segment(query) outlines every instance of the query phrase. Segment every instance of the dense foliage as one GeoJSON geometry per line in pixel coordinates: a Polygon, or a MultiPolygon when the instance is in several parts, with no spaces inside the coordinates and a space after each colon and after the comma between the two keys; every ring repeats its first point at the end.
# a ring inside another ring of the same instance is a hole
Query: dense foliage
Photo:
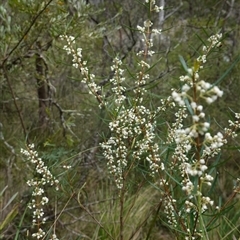
{"type": "Polygon", "coordinates": [[[177,1],[79,0],[54,1],[14,0],[3,0],[0,9],[0,109],[0,239],[178,239],[236,239],[240,237],[239,206],[239,136],[240,120],[239,81],[238,77],[240,42],[240,4],[236,1],[213,0],[195,1],[187,0],[177,1]]]}

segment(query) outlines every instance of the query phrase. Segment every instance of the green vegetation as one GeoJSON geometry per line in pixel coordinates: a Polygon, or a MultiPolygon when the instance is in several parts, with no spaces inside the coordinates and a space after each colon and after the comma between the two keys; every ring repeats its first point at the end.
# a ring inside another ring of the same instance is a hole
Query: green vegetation
{"type": "Polygon", "coordinates": [[[238,76],[240,43],[239,19],[240,2],[222,0],[200,1],[182,0],[176,6],[176,1],[95,0],[63,1],[3,0],[0,9],[0,109],[0,239],[89,239],[138,240],[143,239],[234,240],[240,238],[239,204],[240,182],[239,147],[240,109],[238,76]]]}

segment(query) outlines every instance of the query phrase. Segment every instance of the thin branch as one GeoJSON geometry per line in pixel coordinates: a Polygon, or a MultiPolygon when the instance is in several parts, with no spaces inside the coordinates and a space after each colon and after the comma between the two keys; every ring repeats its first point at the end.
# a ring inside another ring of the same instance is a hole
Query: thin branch
{"type": "Polygon", "coordinates": [[[62,126],[64,131],[63,134],[65,138],[66,134],[66,130],[68,130],[75,138],[79,140],[78,136],[76,135],[66,123],[64,116],[64,113],[68,113],[77,112],[74,110],[66,110],[62,109],[62,108],[57,102],[53,101],[51,102],[59,111],[60,117],[62,126]]]}
{"type": "Polygon", "coordinates": [[[7,70],[5,65],[3,65],[3,70],[4,76],[6,80],[11,93],[13,99],[14,105],[17,111],[17,113],[19,117],[22,128],[23,129],[24,137],[27,138],[27,134],[23,119],[20,109],[19,109],[15,95],[15,94],[11,85],[11,83],[7,73],[7,70]]]}
{"type": "Polygon", "coordinates": [[[37,20],[46,9],[51,3],[54,0],[50,0],[43,8],[43,9],[39,11],[39,12],[34,18],[27,29],[24,33],[20,39],[17,43],[7,55],[3,61],[1,67],[3,67],[7,61],[8,59],[12,54],[19,46],[22,42],[26,36],[30,31],[37,20]]]}
{"type": "Polygon", "coordinates": [[[111,239],[114,240],[114,239],[108,230],[102,225],[100,221],[97,220],[99,219],[96,219],[94,215],[85,207],[84,206],[81,202],[80,199],[81,192],[84,187],[86,183],[84,183],[80,190],[78,194],[77,199],[78,202],[80,207],[89,214],[90,218],[91,216],[93,220],[97,223],[99,227],[103,229],[108,236],[110,240],[111,239]]]}

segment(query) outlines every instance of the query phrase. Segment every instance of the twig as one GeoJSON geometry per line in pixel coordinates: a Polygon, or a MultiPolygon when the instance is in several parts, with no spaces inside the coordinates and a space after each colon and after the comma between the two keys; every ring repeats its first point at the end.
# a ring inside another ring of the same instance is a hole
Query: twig
{"type": "Polygon", "coordinates": [[[19,116],[20,122],[23,130],[24,136],[26,139],[26,141],[28,141],[27,138],[27,134],[23,119],[22,115],[17,103],[16,99],[15,94],[11,85],[10,80],[8,76],[6,67],[7,66],[3,65],[3,70],[4,76],[6,80],[12,96],[15,108],[16,108],[18,116],[19,116]]]}
{"type": "Polygon", "coordinates": [[[17,43],[7,55],[3,61],[1,67],[3,67],[7,61],[8,59],[12,54],[18,47],[22,42],[26,36],[30,31],[37,20],[40,16],[46,9],[51,3],[54,0],[50,0],[43,8],[43,9],[39,11],[39,12],[34,18],[29,26],[20,39],[17,43]]]}
{"type": "Polygon", "coordinates": [[[114,239],[108,231],[104,227],[94,216],[86,207],[84,207],[80,200],[80,197],[82,190],[84,187],[86,183],[86,181],[81,188],[78,194],[77,198],[78,204],[79,202],[80,207],[88,213],[90,217],[92,217],[95,222],[102,228],[109,237],[110,239],[114,240],[114,239]]]}

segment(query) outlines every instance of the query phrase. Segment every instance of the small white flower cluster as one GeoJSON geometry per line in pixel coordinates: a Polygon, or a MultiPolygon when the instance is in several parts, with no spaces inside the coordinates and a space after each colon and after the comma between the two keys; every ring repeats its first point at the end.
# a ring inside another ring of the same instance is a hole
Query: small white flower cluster
{"type": "Polygon", "coordinates": [[[154,11],[158,13],[158,12],[163,10],[163,6],[160,7],[156,5],[156,1],[154,0],[145,0],[146,3],[150,3],[151,8],[150,11],[154,11]]]}
{"type": "Polygon", "coordinates": [[[145,74],[141,71],[140,71],[137,76],[136,79],[135,83],[135,87],[133,91],[136,96],[136,101],[134,102],[138,102],[136,103],[141,104],[143,101],[143,97],[146,92],[147,92],[144,86],[145,86],[145,85],[149,79],[149,74],[145,74]]]}
{"type": "Polygon", "coordinates": [[[145,67],[149,69],[150,67],[150,65],[148,63],[143,60],[142,59],[140,63],[137,64],[143,68],[145,67]]]}
{"type": "MultiPolygon", "coordinates": [[[[124,72],[121,67],[123,63],[117,58],[114,59],[111,69],[114,73],[113,77],[110,81],[113,85],[112,91],[115,95],[114,103],[116,107],[113,112],[117,113],[111,118],[113,119],[109,124],[112,136],[101,145],[104,151],[104,155],[108,162],[108,166],[110,173],[114,175],[116,184],[120,190],[123,186],[124,177],[128,167],[139,164],[140,160],[147,164],[147,165],[150,170],[150,175],[154,175],[160,170],[164,170],[164,165],[160,159],[158,144],[155,143],[155,129],[156,125],[155,118],[159,111],[165,110],[164,107],[158,108],[156,112],[152,112],[144,106],[142,105],[144,93],[146,92],[145,85],[149,79],[149,74],[145,72],[148,71],[151,66],[146,60],[146,56],[150,57],[155,53],[151,49],[154,44],[150,34],[159,34],[162,32],[152,28],[153,23],[149,19],[143,22],[143,27],[137,25],[137,29],[143,34],[144,49],[137,53],[137,56],[143,56],[144,58],[139,60],[138,64],[140,71],[136,73],[135,78],[136,79],[132,88],[134,95],[133,99],[129,99],[130,107],[125,108],[124,101],[126,98],[125,94],[126,88],[122,86],[125,80],[124,72]]],[[[150,0],[150,4],[151,8],[155,5],[155,1],[150,0]]],[[[156,11],[162,9],[154,7],[156,11]]]]}
{"type": "Polygon", "coordinates": [[[178,103],[179,106],[185,106],[185,102],[182,96],[185,96],[186,90],[185,91],[184,89],[182,93],[179,93],[174,90],[173,89],[172,96],[173,100],[177,103],[178,103]]]}
{"type": "Polygon", "coordinates": [[[202,176],[205,171],[207,170],[207,166],[205,165],[205,161],[206,160],[202,159],[198,162],[194,161],[194,163],[188,164],[190,163],[185,163],[185,172],[190,176],[202,176]]]}
{"type": "Polygon", "coordinates": [[[213,48],[216,47],[220,47],[221,46],[221,42],[220,41],[222,38],[222,34],[221,33],[219,34],[213,35],[209,37],[208,41],[210,42],[211,46],[209,47],[213,48]]]}
{"type": "Polygon", "coordinates": [[[99,103],[99,107],[101,107],[105,104],[103,100],[103,96],[101,94],[101,90],[102,90],[100,86],[98,86],[94,80],[95,79],[95,75],[89,72],[86,61],[83,61],[82,56],[82,49],[78,47],[76,51],[74,47],[75,42],[75,38],[72,36],[62,35],[61,34],[60,39],[65,40],[67,41],[67,45],[66,45],[62,48],[68,53],[66,54],[72,55],[73,59],[72,61],[73,63],[73,67],[77,68],[79,69],[82,76],[83,77],[82,82],[83,83],[87,84],[87,85],[89,89],[89,93],[95,96],[99,103]]]}
{"type": "Polygon", "coordinates": [[[200,97],[201,97],[209,104],[210,104],[217,100],[217,98],[219,98],[223,96],[223,91],[218,88],[217,86],[214,86],[209,83],[208,83],[203,80],[201,80],[197,85],[197,89],[200,93],[200,97]]]}
{"type": "Polygon", "coordinates": [[[190,137],[186,134],[183,128],[183,122],[184,120],[187,116],[185,107],[179,109],[179,111],[175,113],[176,120],[169,129],[167,144],[176,143],[175,149],[172,158],[174,160],[173,163],[177,162],[177,166],[188,161],[187,153],[191,150],[192,146],[190,137]]]}
{"type": "Polygon", "coordinates": [[[206,60],[208,53],[209,55],[209,53],[213,48],[220,47],[221,45],[221,41],[220,41],[222,37],[222,36],[221,32],[220,34],[212,35],[209,39],[208,37],[208,42],[210,42],[210,43],[209,47],[208,45],[203,46],[202,51],[203,49],[203,54],[197,58],[198,63],[200,64],[199,68],[201,68],[204,66],[200,65],[206,63],[207,59],[206,60]]]}
{"type": "Polygon", "coordinates": [[[110,122],[109,127],[113,135],[106,142],[101,144],[101,146],[104,150],[104,155],[108,162],[108,166],[111,174],[115,175],[115,180],[117,184],[118,188],[122,189],[123,172],[126,168],[133,161],[137,162],[144,159],[149,163],[150,174],[155,174],[160,169],[164,170],[164,165],[160,161],[158,145],[154,143],[155,137],[154,129],[156,124],[154,120],[155,115],[146,108],[140,105],[130,109],[123,109],[119,112],[117,117],[114,121],[110,122]]]}
{"type": "Polygon", "coordinates": [[[83,76],[84,77],[83,82],[87,82],[87,77],[89,74],[88,68],[86,66],[87,62],[86,61],[82,61],[82,48],[77,48],[77,50],[76,51],[74,47],[75,43],[75,38],[72,36],[65,35],[61,35],[60,38],[62,40],[66,40],[67,42],[67,46],[66,44],[63,48],[67,53],[68,55],[72,55],[73,57],[72,61],[73,63],[73,67],[78,68],[79,68],[83,76]]]}
{"type": "MultiPolygon", "coordinates": [[[[182,190],[186,193],[189,199],[188,202],[192,202],[191,204],[186,203],[189,207],[186,210],[186,212],[190,212],[190,206],[196,206],[192,201],[193,197],[195,194],[195,189],[193,181],[194,177],[198,177],[202,183],[204,183],[210,187],[213,179],[207,172],[208,167],[207,167],[205,159],[211,156],[217,152],[211,149],[210,155],[204,152],[204,150],[200,160],[198,159],[193,160],[189,159],[189,155],[190,151],[195,148],[193,144],[195,140],[191,140],[197,138],[198,134],[194,135],[189,129],[193,129],[196,124],[193,120],[193,126],[186,129],[174,129],[176,130],[171,129],[169,136],[169,141],[175,142],[176,146],[172,157],[173,161],[173,166],[172,168],[176,167],[180,169],[182,178],[181,182],[182,186],[182,190]]],[[[179,117],[177,121],[176,126],[181,126],[180,120],[184,118],[182,116],[184,112],[180,112],[178,115],[179,117]]],[[[205,126],[208,127],[210,126],[205,126]]],[[[218,138],[213,138],[216,139],[218,138]]]]}
{"type": "Polygon", "coordinates": [[[211,200],[210,197],[201,196],[203,197],[201,199],[202,203],[201,201],[202,207],[202,212],[206,211],[208,209],[208,205],[213,206],[214,202],[214,201],[211,200]]]}
{"type": "Polygon", "coordinates": [[[229,120],[229,128],[225,128],[225,136],[220,132],[219,132],[213,136],[208,132],[205,135],[204,142],[203,140],[204,148],[202,155],[203,158],[207,158],[216,156],[221,150],[221,147],[227,143],[227,141],[226,137],[228,136],[233,138],[237,136],[236,130],[240,129],[240,115],[239,113],[235,113],[235,118],[238,119],[233,122],[234,121],[229,120]]]}
{"type": "MultiPolygon", "coordinates": [[[[145,46],[145,49],[140,51],[135,54],[138,56],[147,56],[152,57],[155,53],[156,52],[150,49],[153,47],[153,39],[150,37],[153,35],[159,35],[161,34],[161,30],[155,29],[150,30],[152,31],[146,29],[146,27],[137,26],[137,29],[143,34],[143,38],[141,40],[145,46]]],[[[143,64],[139,64],[143,66],[146,65],[149,69],[149,65],[148,64],[143,62],[143,64]]]]}
{"type": "MultiPolygon", "coordinates": [[[[204,46],[203,50],[204,54],[196,59],[197,60],[193,67],[188,69],[186,75],[180,77],[180,80],[183,84],[179,92],[173,88],[171,96],[173,100],[179,107],[179,109],[176,114],[176,121],[170,127],[168,137],[168,143],[175,144],[172,158],[171,169],[176,171],[180,170],[182,191],[184,191],[187,196],[185,203],[185,207],[184,211],[188,213],[192,212],[198,214],[206,211],[209,206],[213,206],[214,202],[208,197],[203,196],[202,191],[203,184],[210,186],[212,185],[213,177],[208,174],[208,170],[207,161],[219,153],[223,145],[228,142],[221,132],[219,132],[212,136],[209,131],[211,125],[205,119],[204,104],[200,104],[201,101],[210,104],[222,97],[223,93],[218,87],[200,79],[199,71],[202,67],[202,64],[206,63],[208,54],[212,48],[220,46],[220,41],[221,35],[216,35],[209,38],[210,46],[204,46]],[[185,127],[186,118],[191,119],[192,125],[185,127]],[[199,203],[199,197],[201,201],[199,203]]],[[[238,119],[234,122],[230,122],[231,127],[236,128],[240,126],[238,119]]],[[[225,131],[230,133],[230,128],[225,131]]]]}
{"type": "Polygon", "coordinates": [[[171,96],[170,96],[165,99],[161,99],[160,101],[161,105],[157,108],[157,112],[164,112],[168,109],[170,108],[174,108],[176,105],[174,101],[173,103],[171,96]]]}
{"type": "Polygon", "coordinates": [[[240,129],[240,113],[235,113],[235,117],[236,119],[235,121],[229,120],[229,126],[231,127],[227,128],[224,129],[226,134],[229,136],[232,136],[230,137],[235,138],[237,135],[236,130],[239,129],[240,129]]]}
{"type": "Polygon", "coordinates": [[[174,199],[170,196],[168,196],[164,201],[164,212],[166,215],[168,224],[176,228],[178,224],[176,217],[176,213],[174,205],[175,205],[176,201],[176,199],[174,199]]]}
{"type": "MultiPolygon", "coordinates": [[[[44,238],[46,234],[40,227],[37,232],[32,234],[32,237],[35,238],[40,239],[44,239],[44,238]]],[[[60,240],[58,239],[56,234],[52,234],[52,236],[48,239],[51,240],[60,240]]]]}
{"type": "Polygon", "coordinates": [[[186,240],[191,240],[202,239],[203,236],[202,235],[200,232],[195,232],[193,235],[191,232],[189,228],[188,227],[187,231],[189,235],[190,236],[185,236],[184,240],[185,239],[186,240]]]}
{"type": "Polygon", "coordinates": [[[44,237],[46,233],[40,228],[39,228],[37,232],[32,234],[32,237],[35,238],[40,239],[44,237]]]}
{"type": "MultiPolygon", "coordinates": [[[[208,197],[202,196],[202,195],[199,191],[198,193],[201,197],[201,210],[200,208],[201,213],[205,212],[208,208],[208,206],[213,206],[215,201],[211,200],[211,198],[207,196],[208,197]]],[[[196,212],[198,212],[197,206],[192,201],[186,200],[185,203],[185,211],[188,213],[190,213],[192,209],[193,210],[196,212]]]]}
{"type": "Polygon", "coordinates": [[[195,204],[194,204],[190,201],[186,200],[185,203],[185,211],[188,213],[190,213],[192,209],[195,209],[196,208],[195,204]]]}
{"type": "MultiPolygon", "coordinates": [[[[22,149],[21,148],[21,152],[27,159],[29,161],[34,165],[35,171],[38,175],[33,179],[27,181],[27,185],[30,187],[33,187],[32,197],[33,197],[31,201],[27,207],[33,211],[33,219],[32,221],[33,225],[38,225],[39,227],[39,223],[44,224],[46,220],[46,218],[44,218],[44,211],[43,206],[45,206],[49,201],[49,200],[44,194],[45,192],[44,187],[47,185],[54,186],[57,191],[59,188],[59,181],[54,177],[45,164],[42,160],[42,159],[38,157],[38,153],[34,149],[34,144],[30,144],[27,149],[28,150],[22,149]]],[[[32,234],[32,236],[37,238],[38,239],[42,238],[45,234],[45,232],[40,228],[38,228],[37,232],[32,234]]]]}
{"type": "MultiPolygon", "coordinates": [[[[155,29],[157,28],[151,29],[153,25],[152,21],[149,19],[144,21],[143,26],[141,26],[137,25],[137,29],[143,36],[142,42],[143,42],[145,46],[145,50],[140,50],[137,54],[137,56],[141,56],[142,55],[144,56],[148,56],[152,57],[155,52],[152,50],[151,49],[153,46],[153,41],[152,36],[155,35],[159,35],[162,33],[161,29],[155,29]]],[[[163,7],[159,7],[156,5],[155,4],[155,0],[150,0],[150,11],[153,12],[158,12],[161,10],[163,10],[163,7]]],[[[140,63],[145,65],[145,63],[144,62],[140,63]]],[[[146,66],[149,68],[148,63],[146,66]]],[[[149,1],[146,1],[146,3],[149,3],[149,1]]]]}
{"type": "Polygon", "coordinates": [[[221,132],[219,132],[213,136],[212,137],[209,132],[205,134],[205,138],[203,143],[205,147],[202,155],[204,158],[209,157],[213,157],[219,153],[221,149],[222,146],[227,143],[226,137],[225,139],[223,135],[221,132]]]}
{"type": "MultiPolygon", "coordinates": [[[[203,80],[195,82],[194,86],[198,94],[198,97],[203,99],[209,104],[210,104],[217,100],[217,98],[219,98],[223,96],[223,91],[221,90],[216,86],[211,85],[210,83],[206,82],[203,80]]],[[[187,81],[188,83],[185,83],[182,88],[180,93],[174,90],[173,89],[172,96],[173,100],[180,106],[185,106],[186,104],[186,99],[190,97],[189,96],[188,92],[193,89],[192,88],[193,84],[189,82],[189,76],[181,76],[180,79],[182,81],[187,81]]],[[[194,79],[192,79],[192,81],[196,81],[196,73],[194,79]]]]}
{"type": "MultiPolygon", "coordinates": [[[[22,149],[21,148],[21,153],[28,158],[26,159],[28,160],[33,164],[35,165],[35,170],[41,177],[41,179],[36,181],[33,179],[27,182],[29,186],[37,187],[38,186],[43,186],[47,184],[48,184],[51,186],[55,185],[57,191],[58,189],[58,185],[59,181],[55,179],[55,178],[49,170],[45,164],[42,160],[42,159],[38,157],[38,155],[37,151],[34,150],[34,144],[30,144],[27,149],[28,150],[22,149]]],[[[32,192],[34,193],[34,195],[42,195],[37,192],[41,192],[41,190],[32,192]]]]}
{"type": "Polygon", "coordinates": [[[153,24],[149,19],[145,21],[144,22],[144,27],[146,28],[150,28],[153,24]]]}
{"type": "Polygon", "coordinates": [[[48,240],[60,240],[58,239],[56,234],[52,234],[51,238],[48,240]]]}
{"type": "Polygon", "coordinates": [[[183,76],[180,76],[180,81],[185,83],[183,85],[180,93],[174,90],[173,89],[172,96],[173,100],[179,104],[179,106],[185,106],[186,104],[185,102],[186,98],[191,99],[189,96],[188,92],[193,89],[195,91],[196,91],[195,95],[198,94],[198,96],[194,96],[196,100],[197,99],[202,98],[209,104],[213,103],[217,98],[222,97],[223,93],[217,86],[213,86],[213,85],[205,81],[200,79],[198,71],[203,66],[200,64],[206,63],[207,59],[207,56],[211,49],[220,45],[220,40],[222,36],[221,34],[217,34],[217,35],[212,36],[207,40],[211,42],[210,46],[204,46],[203,49],[204,54],[198,57],[197,61],[199,65],[194,66],[194,68],[189,68],[187,72],[187,75],[183,76]]]}
{"type": "MultiPolygon", "coordinates": [[[[78,47],[76,51],[73,46],[75,43],[75,38],[73,36],[61,35],[60,34],[60,39],[62,40],[66,40],[67,42],[67,46],[66,44],[63,48],[67,53],[68,55],[72,55],[73,57],[73,61],[72,59],[73,65],[73,67],[78,68],[82,65],[81,61],[82,57],[82,49],[78,47]]],[[[86,68],[87,72],[86,72],[88,75],[88,70],[86,68]]],[[[83,72],[85,71],[84,69],[83,72]]]]}
{"type": "Polygon", "coordinates": [[[210,175],[209,174],[205,174],[205,175],[200,178],[200,179],[202,182],[203,183],[208,184],[206,185],[211,186],[212,182],[214,178],[210,175]]]}
{"type": "MultiPolygon", "coordinates": [[[[203,99],[210,104],[214,102],[218,97],[222,97],[223,93],[217,86],[213,86],[203,80],[199,80],[198,67],[188,69],[187,76],[180,76],[180,81],[184,83],[180,93],[173,89],[172,94],[172,98],[180,107],[179,113],[183,112],[182,108],[186,108],[190,109],[192,121],[192,125],[184,129],[182,122],[183,118],[177,119],[175,125],[173,124],[169,135],[171,140],[177,144],[174,155],[173,154],[174,158],[179,158],[183,164],[181,168],[183,172],[183,176],[187,175],[194,176],[201,176],[207,170],[207,166],[205,164],[204,158],[213,156],[219,152],[220,148],[226,141],[223,137],[221,133],[216,134],[213,138],[208,132],[210,125],[208,122],[204,121],[205,117],[205,113],[203,111],[203,106],[197,103],[202,99],[203,99]],[[183,161],[187,161],[188,157],[186,156],[192,147],[192,144],[201,136],[205,136],[203,143],[198,142],[197,145],[200,146],[199,144],[204,144],[205,148],[203,152],[202,160],[197,159],[197,162],[194,161],[190,163],[183,161]]],[[[213,48],[212,44],[209,48],[213,48]]],[[[205,57],[203,62],[205,62],[206,58],[205,57]]]]}
{"type": "Polygon", "coordinates": [[[122,84],[125,80],[125,79],[124,75],[123,77],[124,71],[125,70],[121,69],[122,61],[116,57],[113,61],[113,66],[112,64],[111,69],[114,73],[113,77],[110,80],[110,81],[114,86],[112,89],[113,92],[115,97],[115,102],[117,106],[120,106],[126,98],[126,97],[124,94],[124,93],[126,89],[122,84]]]}

